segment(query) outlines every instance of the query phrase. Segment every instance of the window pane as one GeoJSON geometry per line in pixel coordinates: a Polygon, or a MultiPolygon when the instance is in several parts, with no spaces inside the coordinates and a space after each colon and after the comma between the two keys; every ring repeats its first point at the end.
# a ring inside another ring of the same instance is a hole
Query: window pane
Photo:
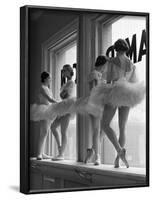
{"type": "MultiPolygon", "coordinates": [[[[135,40],[136,42],[136,54],[133,53],[132,58],[131,58],[134,63],[136,67],[138,79],[145,81],[146,71],[146,55],[143,55],[141,61],[139,56],[141,39],[142,39],[143,29],[145,32],[146,26],[146,21],[144,17],[125,16],[113,23],[103,27],[105,31],[104,34],[104,38],[110,39],[111,43],[112,44],[108,44],[103,42],[104,46],[103,47],[103,51],[106,52],[109,46],[113,44],[116,40],[120,38],[129,40],[130,44],[135,40]]],[[[145,167],[145,163],[146,133],[146,125],[145,116],[146,110],[145,106],[147,101],[144,99],[142,103],[130,110],[129,118],[127,123],[126,132],[126,144],[125,148],[127,149],[127,158],[129,162],[130,166],[139,167],[145,167]]],[[[112,145],[105,136],[103,144],[104,158],[104,163],[109,164],[113,164],[114,159],[116,154],[112,145]]],[[[118,123],[118,113],[116,113],[111,125],[118,135],[119,134],[118,123]]],[[[145,49],[144,45],[142,49],[145,49]]]]}
{"type": "MultiPolygon", "coordinates": [[[[67,46],[56,53],[56,64],[55,69],[56,67],[55,89],[55,95],[57,100],[61,101],[60,95],[61,81],[61,71],[63,67],[63,65],[68,64],[70,64],[73,68],[73,64],[76,63],[76,43],[74,43],[72,44],[67,46]]],[[[75,118],[71,119],[68,127],[67,134],[68,141],[66,149],[64,154],[65,159],[71,159],[76,160],[76,117],[73,117],[75,118]]],[[[55,155],[57,154],[57,144],[56,147],[56,151],[54,151],[55,147],[55,143],[56,143],[54,138],[53,136],[53,141],[52,143],[54,156],[55,155]]],[[[74,82],[76,78],[76,72],[74,68],[74,75],[72,79],[74,82]]],[[[75,96],[76,94],[76,86],[75,88],[75,96]]],[[[60,127],[58,130],[60,134],[60,127]]]]}

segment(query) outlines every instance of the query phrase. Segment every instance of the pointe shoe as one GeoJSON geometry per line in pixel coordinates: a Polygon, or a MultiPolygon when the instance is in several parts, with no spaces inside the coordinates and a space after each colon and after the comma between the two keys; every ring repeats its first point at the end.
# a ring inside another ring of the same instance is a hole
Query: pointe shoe
{"type": "Polygon", "coordinates": [[[91,148],[92,149],[88,148],[87,151],[87,155],[85,159],[85,163],[88,163],[91,158],[92,158],[94,154],[94,150],[91,148]]]}
{"type": "Polygon", "coordinates": [[[46,154],[42,154],[42,159],[51,159],[51,156],[50,156],[46,154]]]}
{"type": "Polygon", "coordinates": [[[129,165],[127,160],[126,159],[126,151],[124,147],[118,154],[121,159],[124,163],[127,168],[129,168],[129,165]]]}
{"type": "Polygon", "coordinates": [[[36,159],[38,160],[42,160],[43,159],[41,154],[40,156],[39,154],[39,157],[38,155],[36,159]]]}
{"type": "Polygon", "coordinates": [[[52,157],[52,161],[60,161],[64,160],[64,156],[63,155],[59,155],[57,156],[53,158],[52,157]]]}
{"type": "Polygon", "coordinates": [[[99,154],[94,157],[96,157],[95,160],[94,165],[100,165],[101,164],[100,155],[99,154]]]}
{"type": "Polygon", "coordinates": [[[119,164],[119,159],[117,155],[117,159],[116,157],[114,164],[114,168],[119,168],[120,167],[119,164]]]}
{"type": "Polygon", "coordinates": [[[61,153],[62,149],[60,145],[58,148],[59,155],[61,155],[62,151],[61,153]]]}

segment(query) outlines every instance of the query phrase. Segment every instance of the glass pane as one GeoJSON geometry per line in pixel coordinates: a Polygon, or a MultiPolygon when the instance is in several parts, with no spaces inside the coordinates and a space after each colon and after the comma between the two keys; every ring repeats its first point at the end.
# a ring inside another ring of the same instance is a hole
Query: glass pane
{"type": "MultiPolygon", "coordinates": [[[[73,68],[73,64],[76,63],[76,43],[74,43],[72,44],[67,46],[56,53],[56,67],[55,65],[56,70],[55,77],[56,75],[55,82],[56,80],[55,87],[55,95],[57,100],[61,101],[60,95],[61,81],[61,71],[63,67],[66,64],[70,64],[73,68]]],[[[66,149],[64,154],[64,158],[67,159],[76,160],[76,116],[72,119],[71,119],[68,127],[67,134],[68,141],[66,149]]],[[[55,140],[53,136],[53,143],[52,141],[53,147],[53,151],[56,156],[57,154],[57,144],[56,147],[56,151],[54,151],[55,144],[55,140]]],[[[74,70],[74,75],[72,79],[74,82],[76,78],[76,72],[74,67],[73,72],[74,70]]],[[[76,92],[76,86],[75,89],[75,96],[77,95],[76,92]]],[[[60,127],[58,130],[60,134],[60,127]]]]}
{"type": "MultiPolygon", "coordinates": [[[[103,26],[105,30],[108,30],[104,33],[108,35],[103,37],[109,37],[111,42],[108,47],[106,43],[103,48],[103,51],[106,52],[110,45],[114,44],[115,41],[120,38],[127,39],[131,44],[136,42],[136,47],[131,59],[134,63],[136,67],[138,79],[145,81],[146,71],[146,55],[143,55],[141,59],[140,54],[140,44],[142,39],[142,35],[145,33],[146,25],[146,21],[144,17],[125,16],[110,25],[103,26]]],[[[127,158],[129,162],[130,166],[137,167],[145,167],[146,143],[146,123],[145,119],[146,107],[145,108],[146,102],[145,98],[142,103],[130,110],[130,112],[127,124],[126,131],[126,144],[125,148],[127,149],[127,158]]],[[[114,159],[116,154],[111,144],[105,136],[103,145],[104,157],[104,164],[113,164],[114,159]]],[[[111,126],[116,131],[117,135],[119,134],[118,121],[118,113],[114,116],[111,126]]],[[[142,49],[145,49],[144,45],[142,49]]],[[[113,54],[108,54],[111,55],[113,54]]]]}

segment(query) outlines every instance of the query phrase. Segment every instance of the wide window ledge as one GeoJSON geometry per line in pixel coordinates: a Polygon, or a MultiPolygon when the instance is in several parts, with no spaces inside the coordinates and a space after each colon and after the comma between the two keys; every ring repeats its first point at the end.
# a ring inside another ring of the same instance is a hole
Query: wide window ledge
{"type": "Polygon", "coordinates": [[[125,166],[118,168],[114,168],[114,166],[112,165],[100,164],[102,165],[96,166],[91,163],[86,164],[81,162],[76,162],[71,160],[57,161],[52,161],[47,159],[41,160],[36,160],[32,159],[31,161],[31,165],[36,167],[47,167],[56,168],[60,169],[64,171],[65,170],[77,170],[84,173],[87,172],[93,174],[105,176],[109,176],[120,178],[137,181],[140,181],[145,182],[146,178],[146,169],[144,168],[128,167],[130,168],[123,167],[125,166]]]}

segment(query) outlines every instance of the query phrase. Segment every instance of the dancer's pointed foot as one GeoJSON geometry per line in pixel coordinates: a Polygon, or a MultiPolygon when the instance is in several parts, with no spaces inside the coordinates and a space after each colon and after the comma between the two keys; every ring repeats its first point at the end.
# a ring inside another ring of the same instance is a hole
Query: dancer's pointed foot
{"type": "Polygon", "coordinates": [[[38,160],[42,160],[43,159],[42,155],[38,155],[36,159],[38,160]]]}
{"type": "Polygon", "coordinates": [[[129,168],[129,166],[128,162],[126,158],[126,151],[124,147],[118,154],[121,159],[124,163],[127,168],[129,168]]]}
{"type": "Polygon", "coordinates": [[[64,155],[59,155],[53,158],[52,157],[52,161],[59,161],[64,160],[64,155]]]}
{"type": "Polygon", "coordinates": [[[51,159],[51,156],[50,156],[46,154],[42,154],[42,159],[51,159]]]}
{"type": "Polygon", "coordinates": [[[62,153],[62,149],[60,145],[58,148],[58,152],[60,156],[62,153]]]}
{"type": "Polygon", "coordinates": [[[120,167],[119,164],[119,156],[117,154],[117,156],[114,163],[114,168],[119,168],[120,167]]]}
{"type": "Polygon", "coordinates": [[[96,155],[95,156],[95,160],[94,165],[100,165],[101,164],[100,155],[98,154],[96,155]]]}
{"type": "Polygon", "coordinates": [[[88,163],[91,158],[92,158],[94,154],[94,150],[92,148],[88,148],[87,151],[87,155],[85,159],[85,163],[88,163]]]}
{"type": "Polygon", "coordinates": [[[51,159],[51,156],[50,156],[46,154],[42,154],[37,156],[37,160],[47,159],[51,159]]]}

